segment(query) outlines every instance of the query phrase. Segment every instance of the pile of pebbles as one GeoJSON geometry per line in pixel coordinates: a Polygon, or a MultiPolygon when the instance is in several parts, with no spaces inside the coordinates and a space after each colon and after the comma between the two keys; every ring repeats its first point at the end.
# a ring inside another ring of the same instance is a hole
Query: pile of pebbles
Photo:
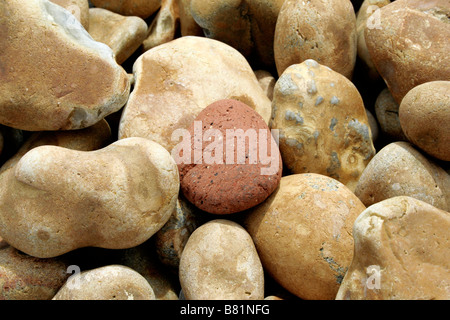
{"type": "Polygon", "coordinates": [[[450,299],[450,59],[450,3],[446,0],[362,0],[242,0],[146,0],[3,0],[0,7],[0,300],[317,300],[450,299]]]}

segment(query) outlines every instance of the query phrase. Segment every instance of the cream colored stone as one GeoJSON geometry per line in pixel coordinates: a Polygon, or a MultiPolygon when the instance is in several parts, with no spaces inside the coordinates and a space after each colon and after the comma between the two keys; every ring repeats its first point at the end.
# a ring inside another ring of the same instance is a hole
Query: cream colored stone
{"type": "Polygon", "coordinates": [[[10,170],[0,176],[0,233],[6,242],[27,254],[41,258],[57,256],[81,247],[91,246],[112,249],[121,249],[133,247],[146,241],[166,223],[174,209],[179,190],[179,182],[177,166],[170,153],[157,143],[143,138],[130,138],[115,142],[102,149],[89,152],[72,150],[55,146],[42,146],[34,148],[25,154],[15,166],[14,170],[10,170]]]}
{"type": "Polygon", "coordinates": [[[52,2],[61,6],[70,12],[81,24],[87,31],[89,27],[89,1],[87,0],[49,0],[52,2]]]}
{"type": "Polygon", "coordinates": [[[108,265],[72,275],[51,300],[155,300],[155,295],[152,288],[145,278],[131,268],[120,265],[108,265]]]}
{"type": "Polygon", "coordinates": [[[450,81],[433,81],[419,85],[408,92],[403,99],[399,107],[399,119],[401,127],[408,140],[431,156],[444,161],[450,161],[450,81]]]}
{"type": "Polygon", "coordinates": [[[273,95],[274,87],[276,83],[276,79],[274,77],[270,72],[263,70],[256,70],[254,72],[257,78],[260,85],[270,100],[274,99],[273,98],[273,95]]]}
{"type": "Polygon", "coordinates": [[[272,102],[272,120],[269,127],[279,130],[280,141],[279,145],[284,164],[294,173],[316,173],[326,175],[339,180],[353,191],[362,172],[375,153],[370,127],[363,101],[356,87],[347,78],[325,66],[321,65],[314,60],[308,59],[302,63],[289,66],[277,81],[272,102]]]}
{"type": "Polygon", "coordinates": [[[149,17],[153,14],[159,9],[161,4],[161,0],[104,0],[91,0],[92,4],[96,7],[102,8],[127,16],[137,16],[141,18],[145,19],[149,17]]]}
{"type": "Polygon", "coordinates": [[[99,8],[91,8],[89,11],[89,33],[94,39],[107,45],[113,50],[117,63],[121,64],[127,60],[140,46],[146,38],[148,28],[146,23],[143,19],[136,16],[123,16],[105,9],[99,8]]]}
{"type": "Polygon", "coordinates": [[[446,211],[450,210],[450,175],[432,160],[427,158],[417,150],[408,142],[395,142],[387,145],[378,152],[364,170],[356,187],[355,193],[358,197],[367,207],[386,199],[398,196],[409,196],[428,203],[436,207],[446,211]]]}
{"type": "Polygon", "coordinates": [[[384,200],[367,208],[355,221],[353,232],[355,244],[353,260],[336,296],[336,300],[450,300],[450,246],[448,234],[450,227],[450,214],[422,201],[406,196],[401,196],[384,200]]]}
{"type": "Polygon", "coordinates": [[[381,130],[385,136],[391,139],[401,141],[407,141],[407,139],[403,132],[399,119],[398,110],[399,112],[399,105],[394,99],[388,88],[384,88],[380,93],[377,98],[375,102],[375,114],[381,130]]]}
{"type": "Polygon", "coordinates": [[[308,59],[312,59],[351,79],[357,56],[357,45],[356,16],[351,2],[347,0],[312,0],[308,1],[286,0],[279,13],[274,36],[274,53],[277,71],[279,76],[291,65],[301,63],[308,59]]]}
{"type": "Polygon", "coordinates": [[[229,220],[217,219],[208,222],[197,228],[189,238],[181,257],[179,273],[180,282],[184,296],[188,300],[259,300],[264,298],[264,275],[262,266],[253,242],[247,231],[238,224],[229,220]]]}
{"type": "Polygon", "coordinates": [[[170,151],[179,142],[178,138],[171,138],[176,129],[188,129],[198,114],[211,103],[223,99],[234,99],[245,103],[259,113],[267,123],[270,119],[271,109],[271,103],[261,87],[249,64],[241,54],[228,45],[215,40],[202,37],[185,36],[154,48],[146,52],[137,59],[133,67],[135,78],[135,87],[124,109],[119,127],[119,139],[130,137],[145,137],[157,142],[170,151]]]}
{"type": "Polygon", "coordinates": [[[250,211],[244,225],[252,237],[264,268],[279,284],[301,299],[310,300],[334,299],[344,276],[351,262],[353,254],[353,247],[352,226],[358,215],[366,209],[359,199],[346,187],[336,180],[326,176],[315,174],[295,174],[282,177],[278,190],[273,193],[264,203],[250,211]]]}
{"type": "Polygon", "coordinates": [[[111,49],[104,44],[94,41],[83,27],[67,10],[47,0],[30,0],[16,1],[8,0],[0,2],[0,10],[5,18],[0,19],[0,79],[0,123],[15,128],[31,131],[39,131],[80,129],[93,125],[108,115],[121,109],[129,97],[130,85],[125,70],[115,62],[111,49]]]}
{"type": "Polygon", "coordinates": [[[176,32],[179,24],[179,13],[178,6],[176,0],[162,0],[160,9],[156,16],[152,22],[149,27],[148,34],[146,38],[143,42],[143,51],[147,51],[152,48],[165,43],[172,41],[175,37],[176,32]]]}

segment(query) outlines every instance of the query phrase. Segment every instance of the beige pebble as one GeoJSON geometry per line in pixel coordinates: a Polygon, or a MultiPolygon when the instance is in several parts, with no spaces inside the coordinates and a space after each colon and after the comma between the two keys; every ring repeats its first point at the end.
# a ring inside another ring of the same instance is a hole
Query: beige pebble
{"type": "Polygon", "coordinates": [[[257,78],[260,85],[270,100],[274,99],[273,98],[273,93],[274,87],[276,83],[276,80],[272,74],[268,71],[264,70],[256,70],[254,72],[257,78]]]}
{"type": "Polygon", "coordinates": [[[143,19],[145,19],[149,17],[153,14],[160,8],[161,4],[161,0],[104,0],[91,0],[91,3],[96,7],[103,8],[122,15],[129,16],[137,16],[143,19]]]}
{"type": "Polygon", "coordinates": [[[197,24],[192,16],[190,9],[190,4],[192,0],[176,0],[179,9],[180,27],[181,36],[204,36],[203,29],[197,24]]]}
{"type": "Polygon", "coordinates": [[[338,300],[450,300],[450,259],[450,246],[448,234],[450,227],[450,214],[422,201],[406,196],[400,196],[387,199],[369,207],[359,216],[355,222],[353,232],[355,244],[353,260],[336,296],[338,300]]]}
{"type": "Polygon", "coordinates": [[[179,274],[180,282],[184,296],[188,300],[262,300],[264,296],[264,278],[263,269],[252,239],[245,229],[238,224],[229,220],[215,219],[204,224],[196,229],[190,237],[181,256],[179,274]]]}
{"type": "Polygon", "coordinates": [[[81,24],[87,31],[89,27],[89,1],[87,0],[49,0],[52,2],[58,5],[59,5],[69,11],[81,24]]]}
{"type": "Polygon", "coordinates": [[[399,141],[407,141],[407,139],[403,132],[400,122],[399,117],[399,105],[394,99],[388,88],[384,88],[379,94],[376,99],[374,108],[377,121],[379,123],[381,132],[387,137],[394,140],[399,141]]]}

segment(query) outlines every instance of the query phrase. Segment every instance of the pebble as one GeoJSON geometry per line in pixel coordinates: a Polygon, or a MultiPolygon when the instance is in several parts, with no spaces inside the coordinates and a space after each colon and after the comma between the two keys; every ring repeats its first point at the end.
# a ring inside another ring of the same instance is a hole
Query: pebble
{"type": "Polygon", "coordinates": [[[58,5],[59,5],[69,11],[81,24],[84,28],[84,29],[88,30],[89,26],[89,1],[87,0],[49,0],[52,2],[58,5]]]}
{"type": "Polygon", "coordinates": [[[384,88],[379,94],[376,99],[374,106],[375,114],[377,121],[380,127],[381,132],[388,138],[395,141],[408,141],[404,133],[400,123],[399,116],[399,105],[394,99],[391,93],[388,88],[384,88]]]}
{"type": "Polygon", "coordinates": [[[161,4],[161,0],[123,0],[119,1],[115,0],[90,0],[92,4],[96,7],[103,8],[122,15],[127,16],[137,16],[143,19],[146,19],[156,12],[160,8],[161,4]]]}

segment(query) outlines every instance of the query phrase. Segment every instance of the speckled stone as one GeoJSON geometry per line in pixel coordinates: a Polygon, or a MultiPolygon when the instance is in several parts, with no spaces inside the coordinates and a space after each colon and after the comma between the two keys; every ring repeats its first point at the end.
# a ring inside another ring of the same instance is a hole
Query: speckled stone
{"type": "Polygon", "coordinates": [[[276,143],[263,119],[255,111],[245,104],[236,100],[226,99],[211,104],[200,113],[189,130],[191,134],[191,157],[178,164],[181,190],[186,198],[197,207],[207,212],[217,214],[229,214],[245,210],[262,202],[276,189],[282,174],[282,160],[276,143]],[[257,145],[246,140],[245,146],[235,141],[233,150],[227,146],[233,137],[227,130],[240,130],[244,133],[251,128],[257,135],[257,145]],[[197,139],[204,139],[203,135],[210,129],[216,129],[221,135],[223,140],[218,136],[212,135],[209,143],[202,142],[202,159],[201,163],[196,164],[195,153],[197,139]],[[259,155],[258,148],[263,144],[267,147],[270,165],[263,164],[263,158],[259,155]],[[270,174],[263,174],[263,168],[270,168],[270,174]],[[201,132],[196,133],[196,123],[200,126],[201,132]],[[246,155],[241,164],[239,157],[246,155]],[[208,160],[204,155],[211,155],[212,159],[208,160]],[[213,146],[220,145],[222,149],[215,149],[213,146]],[[265,137],[260,133],[260,129],[266,133],[265,137]],[[221,154],[215,155],[216,150],[221,154]],[[271,152],[271,147],[275,146],[271,152]],[[209,150],[208,154],[205,150],[209,150]]]}

